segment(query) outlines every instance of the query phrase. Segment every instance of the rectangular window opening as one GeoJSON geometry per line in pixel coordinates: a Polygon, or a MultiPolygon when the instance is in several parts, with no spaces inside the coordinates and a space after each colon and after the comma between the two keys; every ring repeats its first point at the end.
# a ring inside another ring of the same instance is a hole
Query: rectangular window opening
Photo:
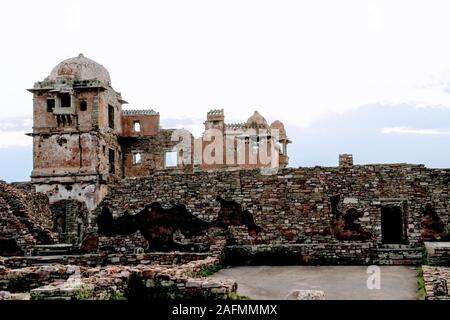
{"type": "Polygon", "coordinates": [[[134,132],[139,133],[141,130],[140,122],[138,121],[134,121],[134,125],[133,126],[134,132]]]}
{"type": "Polygon", "coordinates": [[[64,108],[70,108],[71,106],[71,97],[69,93],[61,93],[60,95],[61,107],[64,108]]]}
{"type": "Polygon", "coordinates": [[[53,112],[53,110],[55,107],[55,99],[47,99],[47,112],[53,112]]]}
{"type": "Polygon", "coordinates": [[[177,167],[178,164],[177,153],[176,151],[166,151],[165,154],[165,167],[168,168],[173,167],[177,167]]]}
{"type": "Polygon", "coordinates": [[[141,153],[137,152],[138,153],[134,153],[133,156],[133,164],[136,165],[140,165],[142,160],[142,158],[141,153]]]}
{"type": "Polygon", "coordinates": [[[111,174],[115,174],[115,151],[113,149],[109,149],[109,173],[111,174]]]}
{"type": "Polygon", "coordinates": [[[87,102],[84,100],[83,99],[80,103],[80,111],[87,111],[87,102]]]}
{"type": "Polygon", "coordinates": [[[114,122],[115,124],[114,117],[114,107],[110,105],[108,105],[108,124],[110,128],[114,129],[114,122]]]}

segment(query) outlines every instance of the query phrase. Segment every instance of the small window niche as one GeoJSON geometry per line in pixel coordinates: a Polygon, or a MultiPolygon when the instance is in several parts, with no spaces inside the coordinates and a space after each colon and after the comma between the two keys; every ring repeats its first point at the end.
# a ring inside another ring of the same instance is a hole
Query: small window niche
{"type": "Polygon", "coordinates": [[[87,102],[84,100],[83,99],[80,103],[80,111],[87,111],[87,102]]]}
{"type": "Polygon", "coordinates": [[[108,105],[108,122],[109,128],[114,129],[115,127],[114,111],[114,107],[110,105],[108,105]]]}
{"type": "Polygon", "coordinates": [[[165,167],[168,168],[178,167],[178,163],[177,152],[175,151],[166,151],[165,154],[165,167]]]}
{"type": "Polygon", "coordinates": [[[60,96],[61,107],[64,108],[70,108],[71,106],[71,97],[69,93],[61,93],[60,96]]]}
{"type": "Polygon", "coordinates": [[[109,173],[111,174],[115,174],[115,150],[111,149],[109,149],[109,173]]]}
{"type": "Polygon", "coordinates": [[[55,107],[55,99],[47,99],[47,112],[53,112],[53,110],[55,107]]]}
{"type": "Polygon", "coordinates": [[[133,128],[134,132],[136,133],[140,133],[141,131],[141,126],[139,121],[134,121],[133,128]]]}
{"type": "Polygon", "coordinates": [[[136,165],[140,165],[142,161],[142,157],[141,153],[138,152],[133,154],[133,164],[136,165]]]}

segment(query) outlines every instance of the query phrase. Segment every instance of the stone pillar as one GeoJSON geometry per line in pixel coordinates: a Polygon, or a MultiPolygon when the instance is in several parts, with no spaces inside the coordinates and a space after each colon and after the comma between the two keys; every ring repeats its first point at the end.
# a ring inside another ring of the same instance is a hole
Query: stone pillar
{"type": "Polygon", "coordinates": [[[339,157],[339,166],[340,168],[344,168],[353,166],[353,155],[351,154],[340,154],[339,157]]]}

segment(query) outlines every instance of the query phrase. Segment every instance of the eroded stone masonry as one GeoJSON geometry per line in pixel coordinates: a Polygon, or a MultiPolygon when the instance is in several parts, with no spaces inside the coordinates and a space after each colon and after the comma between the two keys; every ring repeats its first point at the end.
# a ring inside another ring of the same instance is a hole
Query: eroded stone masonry
{"type": "MultiPolygon", "coordinates": [[[[214,282],[202,277],[221,266],[251,264],[371,264],[423,266],[425,296],[429,299],[448,299],[449,264],[450,169],[430,169],[422,165],[402,164],[379,164],[355,165],[351,154],[340,155],[337,167],[288,168],[287,144],[291,143],[280,120],[270,124],[257,112],[242,124],[226,124],[223,109],[208,111],[203,137],[192,140],[181,148],[174,136],[175,129],[161,129],[159,113],[152,110],[121,110],[126,101],[112,87],[108,71],[98,63],[80,55],[59,63],[47,78],[30,89],[33,94],[34,123],[33,127],[34,163],[30,183],[0,184],[0,298],[11,299],[25,296],[35,299],[105,299],[110,298],[227,299],[235,295],[237,286],[234,281],[214,282]],[[276,170],[257,156],[254,162],[248,160],[257,150],[267,145],[273,147],[278,163],[276,170]],[[209,136],[211,129],[232,143],[215,146],[213,163],[197,155],[210,151],[213,140],[209,136]],[[237,161],[240,154],[229,157],[230,151],[241,150],[245,161],[237,161]]],[[[190,133],[183,131],[184,137],[193,137],[190,133]]]]}

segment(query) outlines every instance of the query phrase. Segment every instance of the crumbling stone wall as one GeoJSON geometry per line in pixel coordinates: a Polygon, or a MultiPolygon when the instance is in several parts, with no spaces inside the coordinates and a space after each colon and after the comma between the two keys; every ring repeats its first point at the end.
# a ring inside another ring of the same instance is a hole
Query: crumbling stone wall
{"type": "Polygon", "coordinates": [[[4,182],[0,181],[0,256],[5,255],[24,254],[36,244],[48,244],[56,241],[55,235],[47,229],[51,216],[48,204],[48,200],[42,195],[36,195],[23,190],[19,190],[4,182]]]}
{"type": "Polygon", "coordinates": [[[85,236],[88,225],[88,220],[89,212],[86,207],[85,203],[75,200],[61,200],[51,205],[52,217],[53,224],[52,225],[52,230],[58,233],[59,238],[59,242],[72,243],[80,243],[85,236]]]}
{"type": "Polygon", "coordinates": [[[95,300],[112,299],[116,295],[130,300],[143,299],[174,299],[178,300],[193,299],[199,300],[228,299],[232,293],[236,294],[237,286],[235,280],[218,281],[199,277],[199,272],[203,269],[219,263],[218,258],[208,257],[204,259],[192,261],[173,267],[157,265],[150,265],[91,267],[92,268],[57,264],[53,265],[28,267],[17,269],[10,269],[0,266],[0,290],[5,290],[11,292],[26,292],[31,290],[31,298],[35,300],[66,300],[89,299],[95,300]]]}
{"type": "Polygon", "coordinates": [[[236,201],[252,212],[256,223],[264,229],[255,237],[251,237],[243,227],[231,227],[230,231],[236,245],[255,244],[341,243],[333,235],[323,231],[329,227],[331,219],[331,211],[330,198],[334,195],[340,195],[339,211],[345,212],[354,208],[360,217],[357,221],[364,230],[372,234],[372,239],[364,241],[375,246],[382,246],[381,207],[391,205],[402,207],[406,234],[405,244],[411,247],[419,247],[422,242],[420,234],[420,221],[427,203],[431,203],[444,224],[448,226],[450,210],[450,195],[449,190],[450,170],[428,169],[421,165],[394,164],[392,165],[362,165],[327,168],[322,167],[281,169],[276,175],[261,175],[260,170],[201,172],[190,174],[173,174],[157,173],[149,177],[125,179],[111,188],[111,192],[100,205],[94,215],[98,214],[103,206],[108,206],[116,216],[127,210],[131,213],[137,213],[147,204],[157,200],[167,207],[181,203],[186,205],[189,210],[200,218],[211,221],[216,218],[220,205],[214,200],[217,195],[236,201]]]}
{"type": "MultiPolygon", "coordinates": [[[[51,264],[72,265],[87,267],[102,267],[110,265],[165,265],[165,266],[186,264],[192,261],[203,260],[210,256],[221,257],[221,254],[204,253],[186,252],[155,252],[151,253],[128,254],[120,253],[112,254],[106,253],[102,253],[75,255],[63,255],[51,257],[51,264]]],[[[10,269],[15,269],[42,265],[49,261],[48,256],[16,256],[12,257],[0,257],[0,265],[10,269]]]]}
{"type": "Polygon", "coordinates": [[[450,295],[448,289],[449,284],[450,286],[450,268],[448,267],[426,266],[422,266],[426,295],[425,298],[427,300],[450,300],[450,295]]]}
{"type": "Polygon", "coordinates": [[[175,171],[188,170],[193,168],[190,166],[181,164],[178,166],[173,168],[171,167],[167,168],[165,162],[165,151],[172,151],[179,142],[177,141],[172,141],[172,135],[174,130],[168,130],[162,129],[150,136],[128,137],[121,137],[120,141],[123,153],[123,177],[138,177],[149,176],[158,171],[163,170],[175,171]],[[140,163],[134,163],[134,155],[138,153],[141,155],[140,163]]]}
{"type": "Polygon", "coordinates": [[[157,134],[160,128],[159,122],[160,122],[160,114],[151,110],[124,110],[122,113],[122,136],[128,137],[151,136],[157,134]],[[140,130],[136,131],[134,126],[136,122],[139,123],[140,130]]]}

